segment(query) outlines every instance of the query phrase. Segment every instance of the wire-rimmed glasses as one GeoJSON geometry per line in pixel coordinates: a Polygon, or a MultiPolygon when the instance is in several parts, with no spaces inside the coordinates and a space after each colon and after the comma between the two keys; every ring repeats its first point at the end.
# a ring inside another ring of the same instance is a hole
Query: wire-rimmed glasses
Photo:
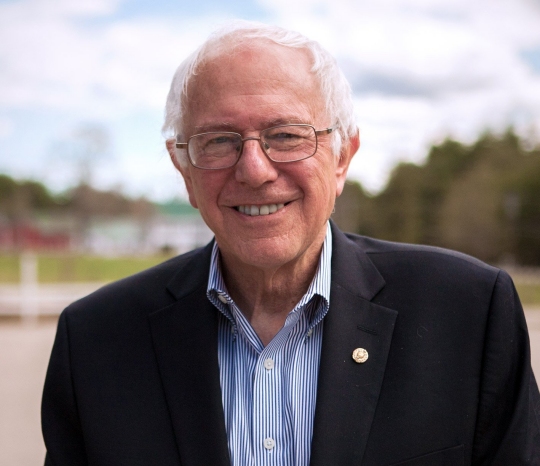
{"type": "Polygon", "coordinates": [[[317,136],[333,133],[335,126],[318,131],[310,124],[289,124],[275,126],[262,130],[258,137],[250,137],[242,138],[241,134],[233,132],[207,132],[193,135],[185,142],[179,142],[177,137],[176,148],[186,149],[191,164],[198,168],[212,170],[229,168],[235,165],[241,156],[244,142],[250,140],[257,140],[266,156],[272,161],[280,163],[293,162],[307,159],[316,153],[318,145],[317,136]]]}

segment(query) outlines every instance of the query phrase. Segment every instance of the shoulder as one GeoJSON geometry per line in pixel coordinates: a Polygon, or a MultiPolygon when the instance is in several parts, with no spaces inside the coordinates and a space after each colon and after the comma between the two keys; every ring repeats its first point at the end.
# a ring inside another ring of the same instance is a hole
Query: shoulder
{"type": "Polygon", "coordinates": [[[346,237],[360,248],[380,270],[390,270],[411,274],[433,274],[441,273],[448,277],[457,274],[460,278],[465,278],[463,274],[469,275],[490,277],[495,279],[501,270],[469,255],[459,252],[439,247],[386,241],[358,235],[346,233],[346,237]]]}
{"type": "MultiPolygon", "coordinates": [[[[339,260],[347,262],[356,260],[369,264],[375,271],[382,285],[374,301],[380,304],[401,309],[437,308],[455,311],[458,308],[471,311],[472,307],[487,310],[492,302],[496,289],[507,289],[506,295],[514,293],[512,281],[506,272],[465,254],[438,247],[390,242],[352,234],[339,234],[339,260]]],[[[375,274],[367,275],[371,268],[364,266],[348,281],[373,279],[375,274]]],[[[344,268],[339,266],[336,270],[344,268]]],[[[348,269],[354,268],[349,265],[348,269]]]]}

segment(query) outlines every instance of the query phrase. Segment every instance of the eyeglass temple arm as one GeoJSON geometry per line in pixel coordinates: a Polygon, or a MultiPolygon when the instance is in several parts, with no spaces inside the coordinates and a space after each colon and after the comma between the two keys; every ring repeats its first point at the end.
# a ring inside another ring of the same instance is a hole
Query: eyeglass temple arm
{"type": "Polygon", "coordinates": [[[317,136],[329,134],[333,132],[337,129],[337,125],[335,126],[321,130],[316,130],[315,132],[317,136]]]}
{"type": "Polygon", "coordinates": [[[188,145],[188,143],[186,142],[179,142],[177,138],[176,143],[176,148],[181,149],[186,149],[188,145]]]}

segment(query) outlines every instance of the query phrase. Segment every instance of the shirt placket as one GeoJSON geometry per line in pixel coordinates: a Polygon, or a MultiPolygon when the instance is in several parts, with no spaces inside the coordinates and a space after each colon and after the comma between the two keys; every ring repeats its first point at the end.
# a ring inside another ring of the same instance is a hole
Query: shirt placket
{"type": "Polygon", "coordinates": [[[289,451],[292,446],[286,443],[289,439],[284,433],[284,404],[288,400],[284,399],[284,385],[288,384],[286,377],[284,361],[289,357],[285,353],[286,349],[291,350],[296,344],[289,340],[292,331],[298,323],[301,312],[297,310],[288,316],[285,325],[268,346],[261,351],[255,368],[253,388],[253,428],[254,450],[257,465],[274,466],[289,466],[289,451]]]}
{"type": "Polygon", "coordinates": [[[296,345],[294,353],[291,357],[291,369],[289,379],[289,391],[291,411],[291,424],[295,447],[295,456],[293,460],[295,465],[309,465],[313,427],[313,420],[315,408],[316,393],[318,365],[318,360],[306,356],[315,351],[320,351],[322,340],[322,324],[309,327],[306,322],[308,330],[304,335],[300,344],[296,345]],[[314,374],[309,378],[305,376],[307,372],[314,374]],[[309,404],[304,403],[308,399],[314,401],[309,404]],[[306,383],[307,378],[312,383],[306,383]]]}
{"type": "Polygon", "coordinates": [[[282,377],[278,364],[276,352],[266,348],[260,354],[255,369],[253,381],[253,448],[257,465],[280,465],[283,450],[283,446],[280,442],[279,430],[278,426],[282,425],[281,412],[282,403],[280,389],[282,377]]]}

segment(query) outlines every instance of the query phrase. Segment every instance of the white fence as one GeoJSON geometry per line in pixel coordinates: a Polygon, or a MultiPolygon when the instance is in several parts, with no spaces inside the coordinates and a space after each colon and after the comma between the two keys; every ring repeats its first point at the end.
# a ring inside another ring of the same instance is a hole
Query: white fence
{"type": "Polygon", "coordinates": [[[22,254],[20,261],[20,282],[16,284],[0,284],[0,315],[13,315],[20,316],[25,319],[32,320],[41,315],[57,315],[70,303],[92,292],[105,283],[67,283],[39,284],[38,279],[38,272],[37,257],[33,254],[22,254]]]}

